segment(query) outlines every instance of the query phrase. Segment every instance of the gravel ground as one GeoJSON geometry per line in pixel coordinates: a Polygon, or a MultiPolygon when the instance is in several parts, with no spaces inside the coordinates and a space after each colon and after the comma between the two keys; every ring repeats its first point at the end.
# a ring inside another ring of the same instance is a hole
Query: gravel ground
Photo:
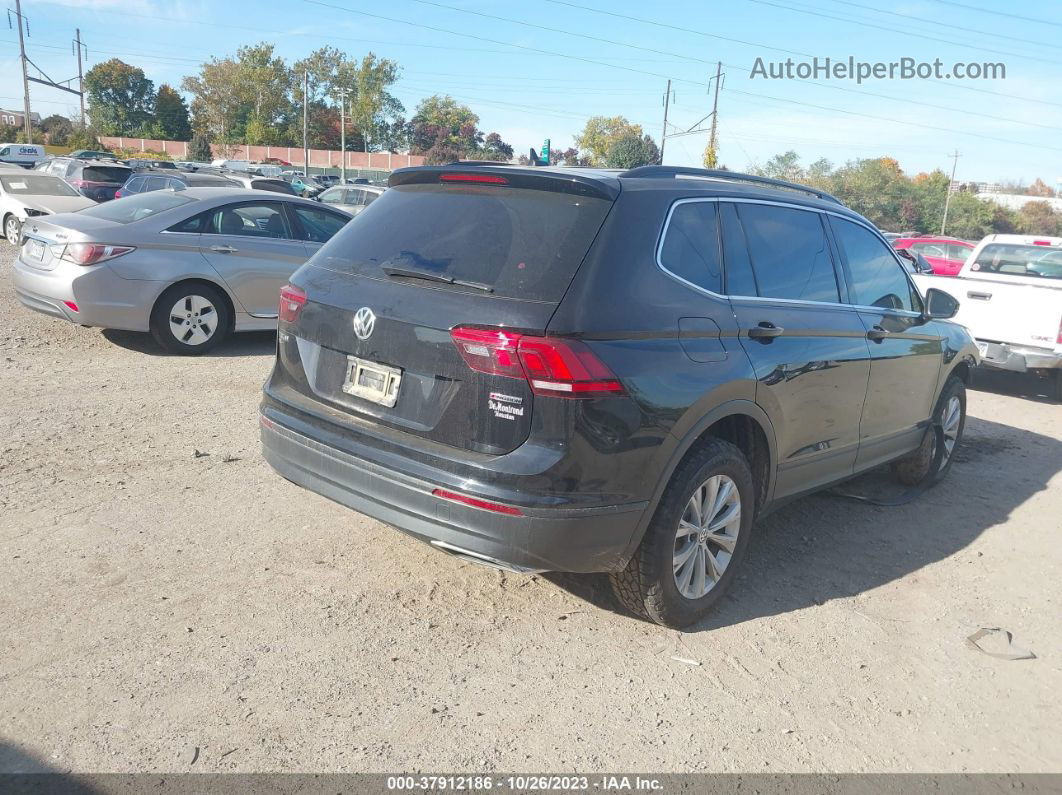
{"type": "MultiPolygon", "coordinates": [[[[14,299],[6,266],[0,277],[0,585],[0,770],[133,771],[1021,771],[1062,771],[1060,588],[1062,581],[1062,407],[1038,395],[1034,379],[982,377],[971,394],[967,438],[948,481],[911,504],[886,509],[821,494],[790,505],[758,524],[743,577],[707,624],[681,635],[620,614],[602,577],[517,577],[459,561],[278,478],[259,456],[256,414],[259,390],[272,362],[272,335],[246,335],[204,359],[164,357],[147,336],[80,328],[24,310],[14,299]],[[1004,627],[1038,659],[1008,662],[968,648],[965,638],[982,627],[1004,627]]],[[[871,474],[851,488],[895,493],[887,478],[871,474]]]]}

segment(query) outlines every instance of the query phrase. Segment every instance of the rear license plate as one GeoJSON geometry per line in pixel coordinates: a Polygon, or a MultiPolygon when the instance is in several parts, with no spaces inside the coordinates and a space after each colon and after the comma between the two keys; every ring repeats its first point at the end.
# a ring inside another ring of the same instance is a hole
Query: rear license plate
{"type": "Polygon", "coordinates": [[[42,261],[44,257],[45,246],[42,242],[35,240],[28,240],[26,246],[28,256],[39,261],[42,261]]]}
{"type": "Polygon", "coordinates": [[[348,355],[346,377],[342,388],[344,392],[387,407],[392,407],[396,404],[401,380],[401,370],[348,355]]]}
{"type": "Polygon", "coordinates": [[[977,342],[977,347],[979,352],[982,357],[986,357],[988,354],[988,343],[984,342],[977,342]]]}

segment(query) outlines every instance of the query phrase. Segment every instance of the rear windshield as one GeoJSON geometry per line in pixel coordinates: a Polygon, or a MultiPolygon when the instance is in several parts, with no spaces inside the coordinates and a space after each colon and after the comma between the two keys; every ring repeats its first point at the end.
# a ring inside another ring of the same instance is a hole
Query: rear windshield
{"type": "MultiPolygon", "coordinates": [[[[354,222],[345,226],[314,258],[314,265],[386,279],[383,266],[423,272],[490,286],[494,295],[550,302],[560,301],[610,208],[611,201],[556,192],[491,186],[417,185],[392,187],[373,202],[354,222]]],[[[423,281],[423,285],[442,286],[446,284],[423,281]]],[[[450,289],[469,289],[455,284],[450,289]]]]}
{"type": "Polygon", "coordinates": [[[5,192],[13,194],[63,196],[76,196],[81,195],[65,182],[56,177],[48,175],[27,174],[19,177],[1,177],[0,182],[5,192]]]}
{"type": "Polygon", "coordinates": [[[291,187],[289,183],[279,180],[266,179],[264,180],[252,180],[250,184],[251,189],[271,191],[290,195],[294,195],[294,191],[291,187]]]}
{"type": "Polygon", "coordinates": [[[980,251],[970,270],[981,272],[1058,279],[1062,279],[1062,248],[1014,244],[988,244],[980,251]]]}
{"type": "Polygon", "coordinates": [[[124,183],[130,174],[132,170],[125,167],[111,166],[86,166],[82,172],[82,179],[89,181],[119,183],[124,183]]]}
{"type": "Polygon", "coordinates": [[[173,192],[161,190],[143,193],[96,205],[81,211],[81,214],[124,224],[135,222],[173,208],[196,201],[181,192],[173,192]]]}

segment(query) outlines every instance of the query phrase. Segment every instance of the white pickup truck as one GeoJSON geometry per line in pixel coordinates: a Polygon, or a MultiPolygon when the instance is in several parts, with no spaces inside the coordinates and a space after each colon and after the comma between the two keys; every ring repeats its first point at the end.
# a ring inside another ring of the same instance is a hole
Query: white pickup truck
{"type": "Polygon", "coordinates": [[[1021,372],[1034,371],[1053,380],[1052,397],[1062,401],[1062,238],[999,234],[985,237],[971,253],[956,278],[917,273],[914,278],[923,292],[932,287],[948,292],[961,303],[954,320],[969,329],[979,348],[983,366],[1021,372]]]}

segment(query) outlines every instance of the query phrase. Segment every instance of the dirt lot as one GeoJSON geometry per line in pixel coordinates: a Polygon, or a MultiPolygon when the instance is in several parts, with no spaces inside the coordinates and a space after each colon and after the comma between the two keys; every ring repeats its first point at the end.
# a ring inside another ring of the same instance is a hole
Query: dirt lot
{"type": "MultiPolygon", "coordinates": [[[[984,377],[971,394],[967,438],[948,481],[912,504],[885,509],[824,495],[799,501],[759,524],[744,575],[711,621],[687,635],[660,629],[617,612],[602,578],[517,577],[458,561],[278,478],[259,457],[256,414],[259,389],[272,361],[271,335],[250,335],[201,360],[162,356],[147,336],[79,328],[32,313],[15,303],[5,265],[0,281],[0,677],[0,771],[48,767],[77,771],[595,771],[1057,771],[1062,769],[1062,609],[1062,407],[1037,396],[1034,380],[984,377]],[[1038,659],[1006,662],[967,648],[965,638],[981,627],[1004,627],[1038,659]]],[[[870,476],[857,485],[868,492],[892,489],[884,478],[870,476]]]]}

